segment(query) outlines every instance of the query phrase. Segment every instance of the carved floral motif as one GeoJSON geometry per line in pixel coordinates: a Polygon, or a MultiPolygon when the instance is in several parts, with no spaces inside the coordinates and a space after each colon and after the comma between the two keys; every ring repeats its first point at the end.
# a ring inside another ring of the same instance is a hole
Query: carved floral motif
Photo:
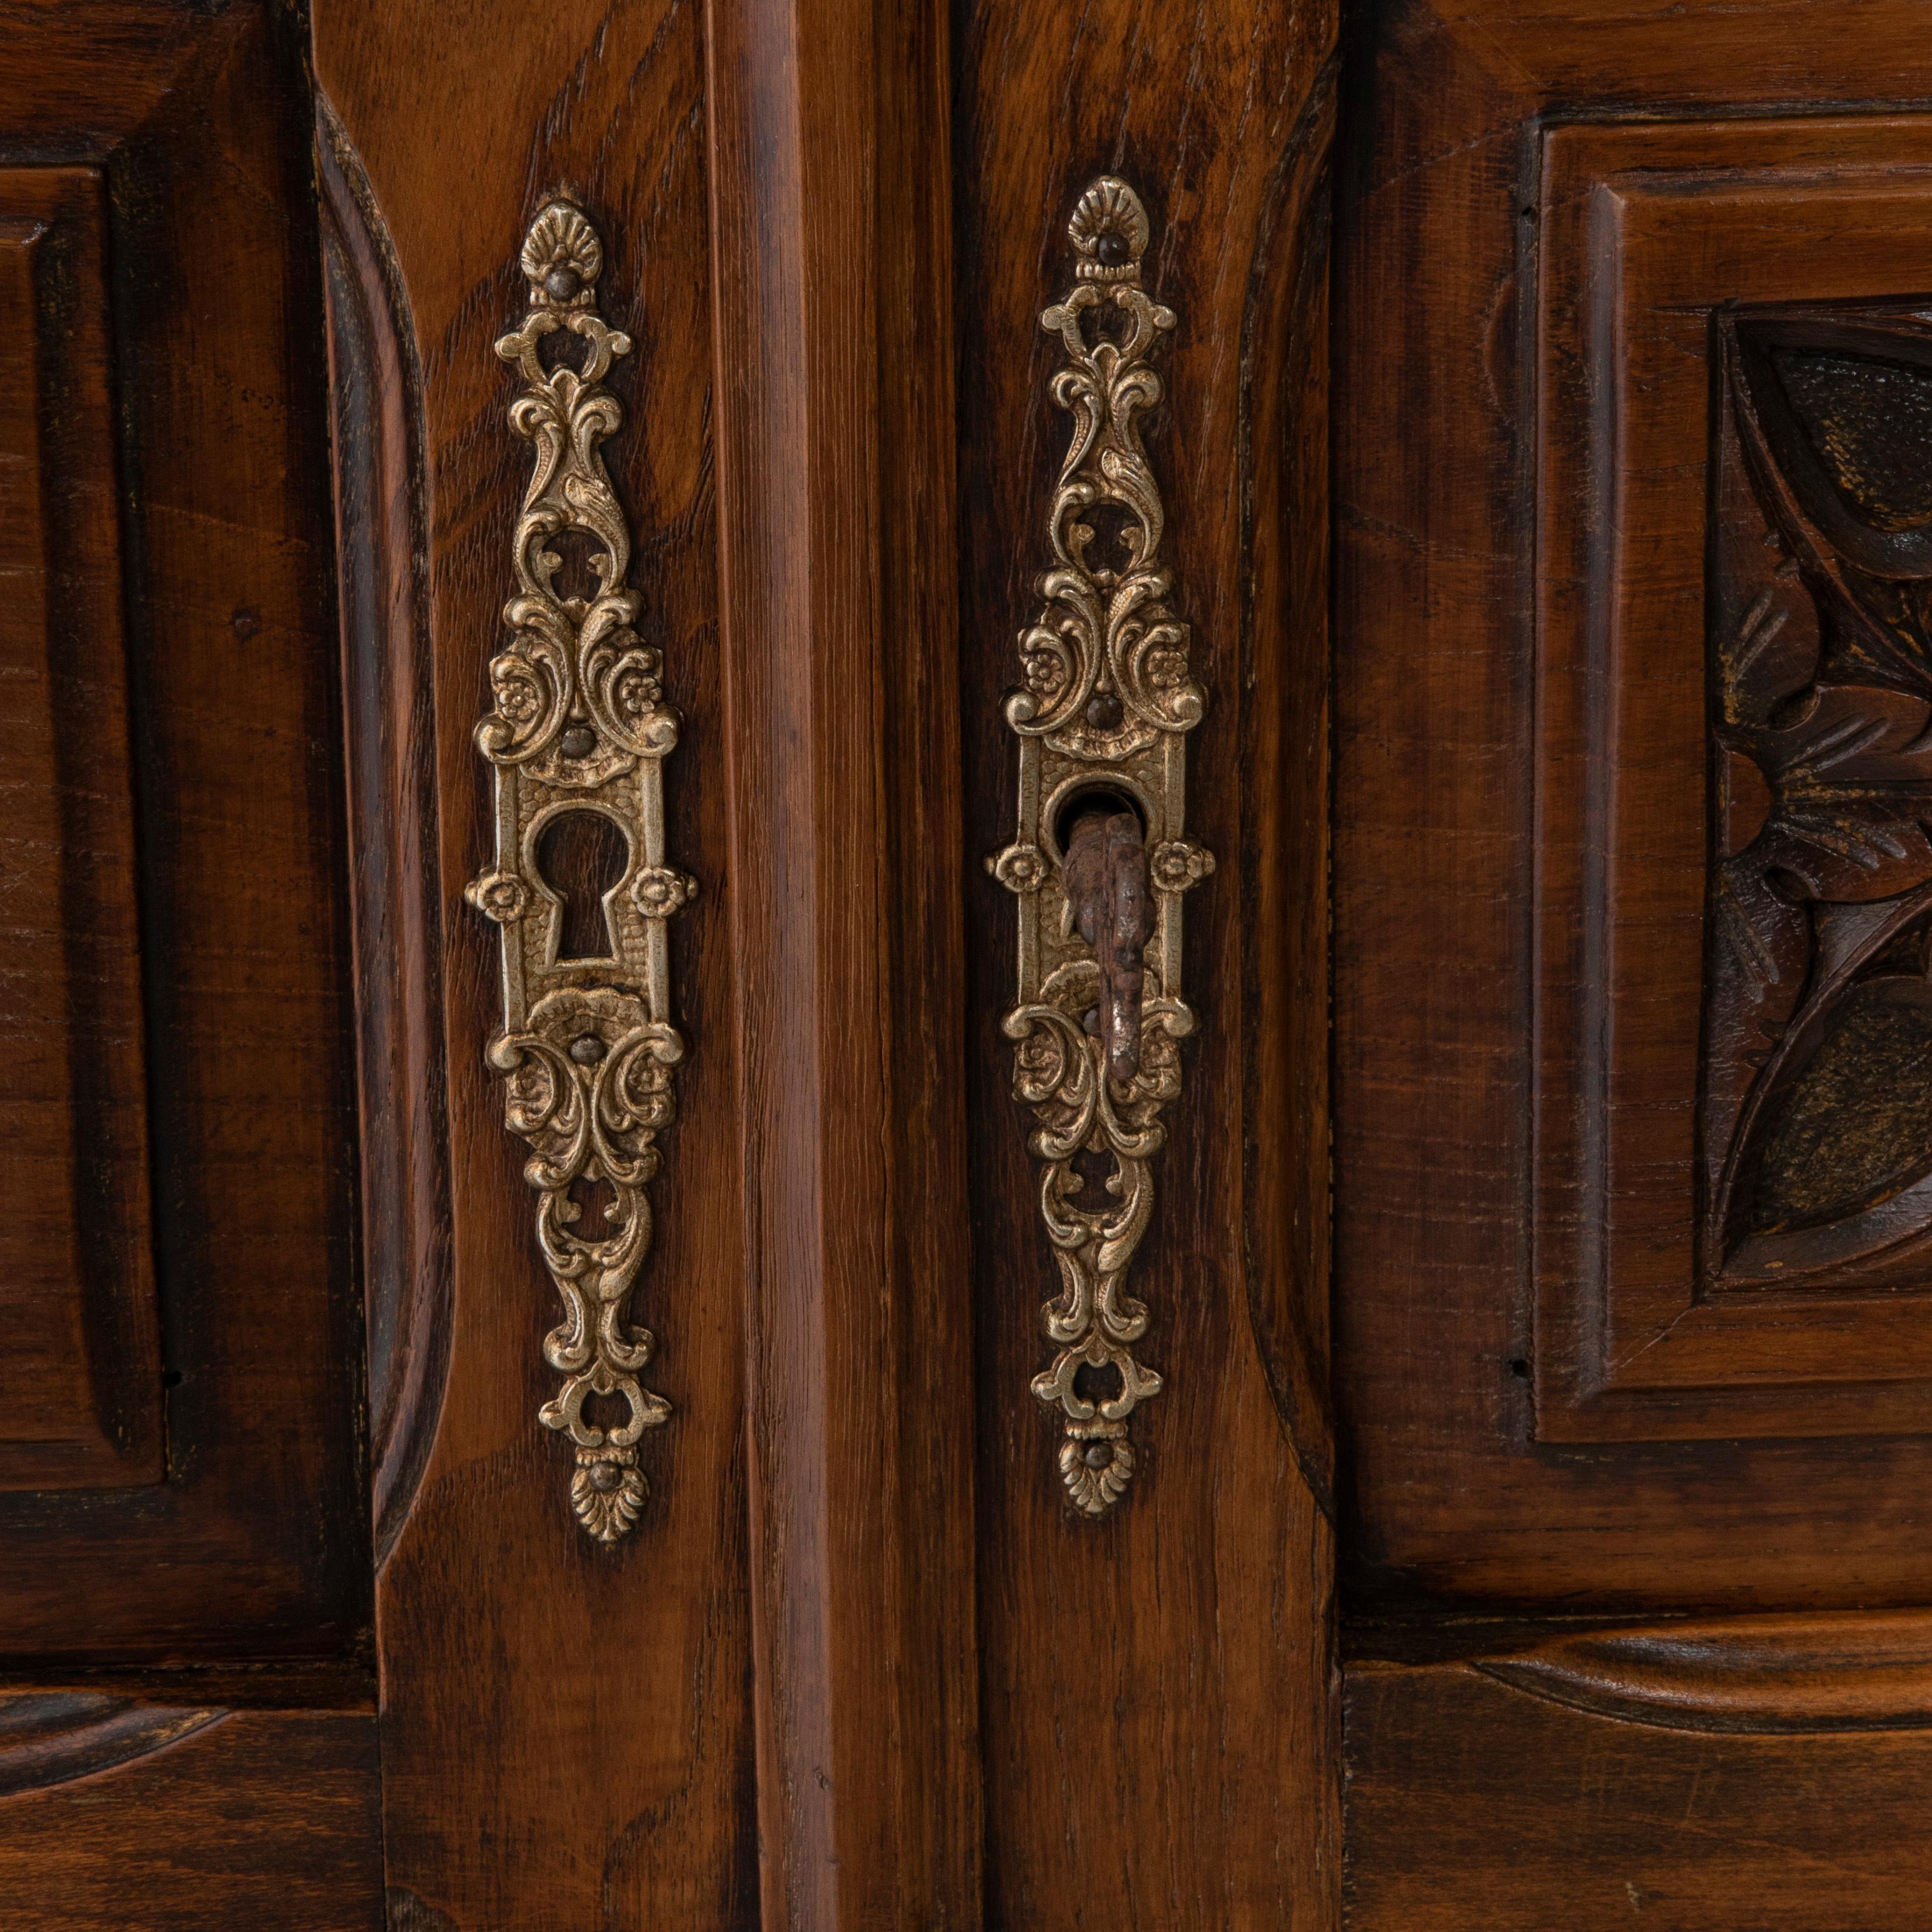
{"type": "Polygon", "coordinates": [[[1719,452],[1712,715],[1715,782],[1702,1107],[1706,1276],[1713,1281],[1787,1281],[1822,1270],[1864,1267],[1932,1228],[1932,1140],[1923,1113],[1899,1102],[1932,1028],[1926,944],[1932,902],[1932,450],[1922,430],[1932,403],[1932,324],[1912,314],[1818,313],[1726,319],[1720,328],[1723,404],[1731,436],[1719,452]]]}

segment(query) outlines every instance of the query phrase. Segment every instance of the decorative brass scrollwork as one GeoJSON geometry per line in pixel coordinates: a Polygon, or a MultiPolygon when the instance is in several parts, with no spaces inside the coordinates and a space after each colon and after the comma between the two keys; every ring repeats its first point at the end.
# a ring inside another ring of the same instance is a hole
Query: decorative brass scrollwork
{"type": "Polygon", "coordinates": [[[1128,1419],[1162,1383],[1133,1353],[1149,1324],[1148,1310],[1125,1292],[1124,1276],[1154,1212],[1151,1160],[1166,1140],[1160,1113],[1180,1090],[1180,1043],[1197,1024],[1181,994],[1182,893],[1213,871],[1212,856],[1184,836],[1185,740],[1205,708],[1187,658],[1188,630],[1166,604],[1172,574],[1159,559],[1165,513],[1136,422],[1164,393],[1148,356],[1176,317],[1141,286],[1149,220],[1132,188],[1110,176],[1090,185],[1071,216],[1076,286],[1040,318],[1066,347],[1050,393],[1074,424],[1047,523],[1052,562],[1037,584],[1046,607],[1019,640],[1024,682],[1005,704],[1020,749],[1016,841],[986,863],[1018,900],[1018,1000],[1002,1023],[1016,1046],[1015,1092],[1037,1121],[1028,1144],[1043,1162],[1041,1210],[1063,1286],[1044,1307],[1045,1329],[1059,1352],[1032,1388],[1064,1420],[1059,1465],[1071,1501],[1086,1515],[1101,1516],[1124,1493],[1136,1467],[1128,1419]],[[1082,1154],[1106,1160],[1105,1205],[1089,1204],[1082,1154]],[[1112,308],[1119,335],[1088,329],[1089,313],[1112,308]]]}
{"type": "Polygon", "coordinates": [[[495,347],[523,377],[508,417],[536,453],[513,548],[518,590],[503,609],[509,638],[488,668],[494,704],[474,734],[496,775],[496,855],[465,896],[501,928],[504,1024],[488,1046],[488,1064],[506,1078],[506,1125],[531,1148],[524,1177],[537,1195],[537,1240],[566,1313],[543,1343],[546,1360],[565,1379],[538,1418],[576,1445],[572,1502],[586,1531],[608,1544],[629,1530],[648,1491],[634,1445],[671,1409],[637,1378],[655,1353],[654,1336],[628,1321],[629,1295],[652,1238],[646,1186],[662,1165],[656,1136],[673,1118],[672,1077],[686,1046],[672,1022],[667,922],[696,892],[694,880],[665,863],[662,764],[678,741],[680,716],[663,699],[662,656],[635,632],[640,599],[627,585],[631,536],[598,448],[622,426],[622,406],[602,380],[632,343],[597,313],[601,241],[581,208],[560,197],[531,223],[520,255],[529,290],[526,317],[495,347]],[[626,848],[620,874],[598,900],[606,943],[600,956],[566,955],[568,906],[543,869],[548,834],[574,815],[614,826],[626,848]],[[551,541],[573,532],[587,538],[589,578],[574,595],[559,580],[567,564],[551,541]],[[590,1396],[622,1400],[623,1419],[601,1426],[584,1412],[590,1396]],[[586,1192],[604,1200],[602,1232],[585,1232],[586,1192]]]}

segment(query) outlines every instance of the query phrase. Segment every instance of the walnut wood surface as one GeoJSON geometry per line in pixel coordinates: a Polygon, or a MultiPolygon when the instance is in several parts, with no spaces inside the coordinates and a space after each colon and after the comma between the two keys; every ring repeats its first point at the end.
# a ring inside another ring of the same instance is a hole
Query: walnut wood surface
{"type": "Polygon", "coordinates": [[[1144,436],[1168,514],[1162,549],[1209,710],[1188,745],[1189,827],[1221,860],[1187,902],[1187,986],[1202,1020],[1155,1168],[1155,1214],[1130,1285],[1152,1315],[1139,1354],[1164,1377],[1163,1392],[1136,1416],[1137,1470],[1130,1494],[1099,1522],[1070,1510],[1053,1466],[1054,1423],[1028,1386],[1047,1360],[1040,1307],[1056,1286],[1000,1016],[1012,998],[1013,898],[988,878],[969,881],[970,1063],[988,1924],[1270,1926],[1328,1923],[1334,1875],[1327,1650],[1324,1042],[1322,1038],[1324,597],[1325,454],[1322,308],[1333,14],[1232,3],[1204,9],[1060,9],[989,0],[959,14],[955,178],[960,258],[962,664],[969,850],[992,854],[1012,836],[1016,757],[999,700],[1020,680],[1016,635],[1031,620],[1067,418],[1047,394],[1058,346],[1038,320],[1068,274],[1067,216],[1096,175],[1120,174],[1145,200],[1153,230],[1145,284],[1178,318],[1161,363],[1167,396],[1144,436]]]}
{"type": "MultiPolygon", "coordinates": [[[[1831,811],[1852,829],[1898,815],[1869,866],[1795,856],[1776,740],[1852,701],[1817,695],[1877,632],[1792,515],[1736,359],[1804,316],[1870,330],[1922,304],[1923,120],[1885,105],[1932,92],[1911,6],[1415,2],[1359,12],[1336,213],[1336,1362],[1352,1663],[1346,1674],[1348,1922],[1358,1928],[1905,1928],[1926,1924],[1924,1796],[1932,1785],[1925,1615],[1923,1273],[1911,1253],[1759,1248],[1811,1282],[1748,1275],[1730,1179],[1769,1157],[1744,1106],[1804,997],[1832,996],[1865,962],[1829,940],[1830,907],[1869,901],[1908,939],[1916,907],[1916,661],[1869,684],[1849,783],[1887,783],[1831,811]],[[1718,887],[1751,880],[1777,842],[1767,999],[1726,950],[1718,887]],[[1796,602],[1750,689],[1738,621],[1772,586],[1796,602]]],[[[1832,1159],[1869,1164],[1874,1106],[1852,1106],[1832,1159]]],[[[1884,964],[1889,998],[1922,968],[1902,943],[1884,964]]],[[[1907,1183],[1932,1150],[1900,1142],[1885,1156],[1907,1183]]],[[[1838,498],[1810,512],[1851,542],[1838,498]]],[[[1914,1203],[1900,1196],[1888,1233],[1913,1234],[1914,1203]]],[[[1917,595],[1910,568],[1889,575],[1885,597],[1917,595]]],[[[1840,858],[1864,853],[1826,814],[1840,858]]]]}
{"type": "MultiPolygon", "coordinates": [[[[1859,986],[1910,1000],[1918,982],[1901,958],[1882,986],[1856,970],[1922,917],[1931,854],[1915,819],[1925,788],[1907,748],[1922,734],[1932,674],[1867,608],[1916,595],[1910,560],[1874,581],[1850,560],[1874,542],[1853,511],[1826,511],[1834,536],[1808,517],[1756,426],[1761,413],[1739,388],[1741,343],[1798,315],[1906,356],[1932,333],[1899,307],[1932,283],[1932,211],[1916,177],[1932,123],[1892,115],[1568,128],[1542,142],[1539,233],[1538,1435],[1544,1439],[1910,1432],[1927,1414],[1932,1310],[1910,1195],[1894,1187],[1886,1204],[1890,1252],[1820,1268],[1834,1229],[1850,1232],[1820,1198],[1808,1264],[1804,1234],[1741,1241],[1739,1219],[1766,1174],[1766,1124],[1803,1085],[1808,1038],[1841,1039],[1834,997],[1859,986]],[[1773,1259],[1740,1273],[1754,1246],[1773,1259]]],[[[1888,1094],[1910,1091],[1915,1056],[1900,1000],[1865,1004],[1872,1045],[1822,1124],[1841,1148],[1885,1137],[1888,1094]]],[[[1908,1108],[1890,1121],[1888,1148],[1868,1145],[1861,1158],[1908,1181],[1932,1166],[1932,1142],[1908,1108]]],[[[1932,448],[1900,450],[1932,487],[1932,448]]],[[[1834,376],[1907,367],[1862,356],[1834,376]]]]}
{"type": "Polygon", "coordinates": [[[743,1306],[723,677],[718,651],[702,19],[694,5],[489,7],[456,26],[442,10],[328,3],[314,10],[316,80],[339,128],[338,172],[364,180],[368,205],[340,230],[362,296],[388,278],[368,344],[410,390],[408,329],[420,367],[421,501],[413,484],[407,414],[371,425],[375,482],[360,491],[343,541],[387,553],[362,593],[351,651],[396,652],[351,728],[377,732],[358,812],[424,794],[412,764],[429,735],[438,845],[364,901],[364,988],[386,981],[386,1016],[364,1042],[364,1108],[405,1099],[412,1123],[368,1171],[386,1313],[377,1313],[388,1556],[378,1586],[388,1876],[404,1922],[462,1928],[634,1924],[742,1928],[758,1921],[741,1357],[743,1306]],[[632,526],[644,639],[664,650],[666,693],[686,722],[666,784],[669,844],[703,891],[671,934],[680,1024],[691,1046],[654,1199],[656,1233],[632,1305],[659,1339],[652,1373],[676,1414],[640,1450],[651,1492],[635,1529],[608,1549],[586,1539],[568,1506],[568,1449],[536,1420],[549,1390],[539,1345],[558,1313],[537,1246],[522,1160],[482,1054],[499,1014],[496,932],[458,897],[490,851],[489,774],[472,740],[513,578],[511,536],[529,473],[529,448],[505,419],[515,385],[492,345],[527,305],[517,255],[530,217],[560,188],[580,198],[604,236],[604,312],[636,343],[612,380],[626,420],[605,453],[632,526]],[[436,1282],[437,1228],[406,1195],[434,1169],[416,1136],[434,1125],[435,1077],[419,1030],[440,1003],[447,1084],[450,1229],[447,1308],[436,1282]],[[421,529],[427,612],[410,614],[411,563],[395,550],[421,529]],[[416,622],[427,622],[428,674],[409,667],[416,622]],[[447,1371],[427,1356],[439,1329],[446,1335],[447,1371]]]}
{"type": "Polygon", "coordinates": [[[276,9],[84,3],[10,8],[0,50],[0,222],[34,226],[26,312],[10,312],[6,542],[5,1022],[16,1061],[5,1150],[8,1228],[0,1327],[7,1433],[51,1454],[50,1408],[122,1452],[87,1472],[7,1454],[0,1535],[0,1926],[376,1928],[382,1916],[367,1516],[360,1461],[361,1332],[352,1244],[355,1152],[320,279],[301,41],[276,9]],[[34,1307],[74,1324],[61,1360],[34,1360],[34,1307]],[[39,521],[16,486],[38,482],[39,521]]]}
{"type": "Polygon", "coordinates": [[[429,597],[423,375],[408,299],[359,159],[324,104],[316,138],[328,322],[352,916],[354,920],[373,1527],[377,1565],[387,1559],[422,1478],[448,1372],[451,1238],[442,982],[442,911],[429,597]]]}
{"type": "Polygon", "coordinates": [[[1321,305],[1331,20],[1148,22],[1072,50],[1014,10],[724,2],[530,14],[503,8],[454,36],[333,0],[317,10],[358,821],[440,809],[434,892],[426,852],[358,884],[382,1544],[379,1590],[392,1907],[399,1925],[579,1923],[600,1912],[655,1923],[1327,1922],[1336,1874],[1328,1658],[1322,932],[1322,552],[1278,539],[1323,513],[1321,305]],[[1011,662],[1052,474],[1037,318],[1073,192],[1108,164],[1133,167],[1165,225],[1160,287],[1189,317],[1173,420],[1187,429],[1166,452],[1187,615],[1211,641],[1219,735],[1202,823],[1230,855],[1230,890],[1201,942],[1213,1043],[1176,1139],[1171,1222],[1152,1283],[1187,1390],[1136,1512],[1117,1525],[1068,1521],[1028,1390],[1046,1258],[993,1029],[1011,941],[969,862],[998,844],[1012,780],[998,693],[1011,662]],[[554,1448],[533,1427],[534,1343],[550,1318],[516,1166],[479,1054],[492,1019],[490,934],[452,902],[485,850],[485,777],[469,740],[507,587],[518,456],[490,344],[512,308],[522,225],[545,194],[568,186],[599,223],[609,260],[599,289],[638,344],[614,474],[638,531],[637,578],[686,723],[670,808],[705,894],[674,943],[692,1045],[638,1294],[676,1420],[646,1448],[653,1492],[638,1528],[613,1552],[587,1546],[559,1509],[554,1448]],[[396,1124],[435,1115],[435,1072],[412,1044],[439,1000],[446,1022],[452,1258],[446,1316],[435,1224],[400,1198],[434,1175],[396,1124]],[[427,779],[404,741],[434,706],[434,771],[427,779]],[[1238,892],[1245,876],[1265,908],[1246,957],[1238,892]],[[956,556],[972,559],[961,650],[956,556]],[[420,530],[422,588],[398,553],[420,530]]]}
{"type": "Polygon", "coordinates": [[[965,1215],[960,836],[945,21],[940,6],[820,0],[717,0],[710,10],[724,648],[728,668],[740,1127],[744,1137],[754,1590],[760,1735],[758,1804],[766,1930],[907,1922],[964,1928],[982,1924],[973,1534],[970,1241],[965,1215]]]}
{"type": "Polygon", "coordinates": [[[0,1024],[14,1044],[10,1097],[0,1132],[0,1485],[25,1490],[151,1484],[161,1475],[163,1386],[154,1270],[126,664],[104,178],[98,168],[37,166],[0,170],[0,351],[8,364],[0,376],[0,734],[10,750],[0,786],[0,1024]]]}
{"type": "Polygon", "coordinates": [[[1672,1729],[1769,1732],[1838,1732],[1932,1729],[1932,1617],[1912,1612],[1844,1616],[1765,1616],[1720,1622],[1698,1620],[1552,1636],[1527,1648],[1480,1655],[1474,1667],[1518,1688],[1607,1717],[1672,1729]]]}
{"type": "Polygon", "coordinates": [[[0,1694],[0,1796],[10,1796],[100,1773],[174,1742],[226,1715],[219,1707],[173,1706],[147,1703],[130,1697],[100,1691],[23,1690],[0,1694]]]}
{"type": "Polygon", "coordinates": [[[316,0],[308,99],[292,16],[201,8],[29,9],[0,43],[0,185],[100,170],[128,620],[166,1480],[86,1498],[0,1496],[0,1925],[373,1925],[394,1932],[1334,1927],[1342,1909],[1338,1688],[1331,1655],[1338,1544],[1351,1576],[1347,1909],[1381,1928],[1930,1925],[1924,1797],[1931,1779],[1920,1290],[1912,1256],[1745,1294],[1708,1174],[1713,1096],[1756,1076],[1707,1024],[1706,870],[1750,800],[1708,790],[1710,596],[1733,603],[1768,484],[1738,358],[1792,304],[1872,309],[1929,294],[1922,10],[1905,0],[1394,0],[1356,10],[1060,8],[1036,0],[316,0]],[[634,340],[607,451],[684,722],[668,842],[704,890],[673,929],[689,1054],[636,1318],[674,1418],[642,1447],[650,1494],[609,1548],[568,1508],[568,1451],[536,1424],[556,1315],[484,1049],[499,1012],[496,934],[459,900],[490,850],[487,671],[529,451],[504,419],[514,381],[493,352],[524,304],[516,250],[554,192],[584,202],[604,236],[600,300],[634,340]],[[1090,1522],[1069,1508],[1030,1388],[1054,1283],[1009,1054],[1013,902],[977,866],[1010,835],[1009,688],[1066,430],[1040,310],[1064,285],[1066,217],[1096,175],[1124,176],[1154,231],[1146,279],[1178,322],[1146,428],[1208,712],[1190,745],[1191,827],[1222,859],[1189,905],[1188,981],[1202,1024],[1132,1282],[1164,1387],[1130,1492],[1090,1522]],[[1337,483],[1334,861],[1339,1457],[1328,1384],[1328,355],[1337,483]],[[358,1466],[358,1252],[368,1309],[372,1558],[358,1466]],[[1326,296],[1338,80],[1343,172],[1332,315],[1326,296]]]}

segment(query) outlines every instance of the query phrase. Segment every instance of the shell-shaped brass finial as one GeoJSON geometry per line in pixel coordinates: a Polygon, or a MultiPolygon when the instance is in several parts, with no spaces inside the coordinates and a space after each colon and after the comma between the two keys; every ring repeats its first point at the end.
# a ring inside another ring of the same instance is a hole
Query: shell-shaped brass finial
{"type": "Polygon", "coordinates": [[[559,198],[548,203],[531,223],[521,249],[520,266],[529,283],[532,307],[586,308],[595,302],[595,285],[603,267],[601,242],[584,212],[571,200],[559,198]]]}
{"type": "Polygon", "coordinates": [[[1112,282],[1138,280],[1141,260],[1150,237],[1150,226],[1144,205],[1132,186],[1116,176],[1102,176],[1091,184],[1081,197],[1068,223],[1068,235],[1080,257],[1076,271],[1080,279],[1112,282]]]}

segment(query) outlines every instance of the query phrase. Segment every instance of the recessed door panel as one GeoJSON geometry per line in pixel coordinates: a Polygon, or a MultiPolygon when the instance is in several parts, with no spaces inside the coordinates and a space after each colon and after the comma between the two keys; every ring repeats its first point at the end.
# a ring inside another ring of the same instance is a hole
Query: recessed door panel
{"type": "Polygon", "coordinates": [[[118,1486],[155,1481],[161,1473],[163,1375],[153,1267],[134,806],[131,779],[104,179],[96,167],[0,169],[0,1022],[10,1088],[0,1129],[0,1488],[27,1490],[118,1486]]]}

